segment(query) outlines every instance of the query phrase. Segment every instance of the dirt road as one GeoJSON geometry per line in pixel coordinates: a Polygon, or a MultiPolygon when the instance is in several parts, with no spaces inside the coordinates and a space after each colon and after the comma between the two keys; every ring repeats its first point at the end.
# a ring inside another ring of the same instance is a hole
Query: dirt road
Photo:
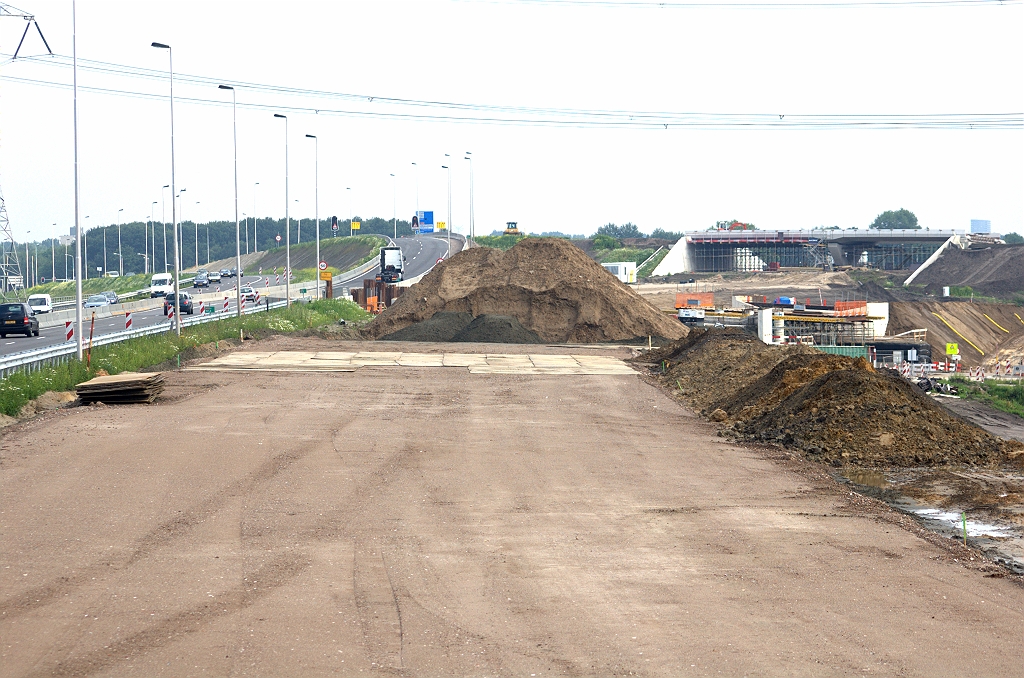
{"type": "MultiPolygon", "coordinates": [[[[1024,587],[953,556],[907,529],[871,500],[852,495],[811,466],[733,444],[636,376],[471,374],[463,367],[363,367],[346,373],[262,372],[169,372],[165,402],[152,406],[82,407],[46,415],[5,430],[0,450],[0,672],[7,676],[370,675],[825,675],[1012,676],[1023,666],[1024,587]]],[[[276,338],[247,350],[345,350],[339,342],[276,338]]],[[[457,351],[613,354],[608,351],[460,344],[457,351]]],[[[403,344],[400,350],[437,351],[443,347],[403,344]]]]}

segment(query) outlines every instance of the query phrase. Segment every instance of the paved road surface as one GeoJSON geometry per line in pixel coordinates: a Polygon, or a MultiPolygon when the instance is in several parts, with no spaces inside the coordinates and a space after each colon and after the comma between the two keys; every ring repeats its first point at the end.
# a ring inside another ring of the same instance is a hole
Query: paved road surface
{"type": "MultiPolygon", "coordinates": [[[[0,663],[5,676],[363,675],[934,676],[1020,676],[1024,660],[1024,587],[1005,578],[994,578],[903,526],[883,506],[845,491],[816,467],[733,445],[666,395],[635,376],[472,375],[464,368],[363,367],[351,373],[169,372],[167,397],[156,406],[78,407],[8,428],[0,444],[0,663]]],[[[387,344],[355,344],[304,337],[257,342],[245,350],[395,350],[387,344]]],[[[568,349],[459,344],[457,352],[558,352],[568,349]]],[[[443,350],[439,345],[402,345],[404,351],[443,350]]]]}
{"type": "MultiPolygon", "coordinates": [[[[39,337],[25,337],[21,335],[12,335],[0,340],[0,355],[13,353],[65,343],[65,330],[63,326],[41,328],[39,337]]],[[[168,322],[163,314],[162,307],[147,311],[136,311],[132,313],[133,327],[138,328],[168,322]]],[[[94,337],[125,330],[125,319],[123,315],[110,317],[97,319],[94,331],[94,337]]],[[[183,290],[192,293],[205,293],[216,289],[217,284],[210,288],[194,289],[190,286],[182,286],[183,290]]],[[[253,284],[263,279],[258,276],[244,276],[244,284],[253,284]]],[[[233,285],[233,278],[219,284],[225,294],[233,285]]],[[[235,309],[234,296],[230,295],[230,309],[235,309]]],[[[87,309],[84,316],[87,320],[90,316],[87,309]]],[[[88,339],[88,323],[85,337],[88,339]]]]}
{"type": "MultiPolygon", "coordinates": [[[[405,279],[409,279],[426,273],[434,266],[439,258],[444,258],[448,251],[448,242],[447,238],[424,235],[413,237],[402,237],[395,240],[401,248],[406,259],[405,279]]],[[[333,284],[336,289],[343,286],[350,287],[361,287],[363,279],[374,277],[379,270],[379,264],[367,273],[345,279],[337,277],[333,284]]],[[[452,248],[454,252],[458,252],[461,245],[461,240],[452,239],[452,248]]]]}

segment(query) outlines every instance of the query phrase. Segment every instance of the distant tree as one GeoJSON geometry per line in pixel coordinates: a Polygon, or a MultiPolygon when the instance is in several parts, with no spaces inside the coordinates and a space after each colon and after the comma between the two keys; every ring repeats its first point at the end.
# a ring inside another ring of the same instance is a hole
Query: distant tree
{"type": "Polygon", "coordinates": [[[1014,232],[1003,235],[1003,240],[1008,244],[1017,244],[1024,243],[1024,237],[1014,232]]]}
{"type": "Polygon", "coordinates": [[[627,223],[620,226],[613,223],[609,223],[599,228],[597,232],[598,235],[606,235],[615,238],[644,238],[648,236],[642,233],[636,225],[628,221],[627,223]]]}
{"type": "Polygon", "coordinates": [[[683,233],[679,232],[671,232],[661,228],[658,228],[651,232],[650,238],[661,239],[677,240],[683,236],[683,233]]]}
{"type": "Polygon", "coordinates": [[[719,221],[712,227],[708,229],[709,231],[720,230],[757,230],[755,224],[741,222],[737,220],[728,220],[724,221],[719,221]]]}
{"type": "Polygon", "coordinates": [[[917,217],[910,211],[902,208],[895,211],[890,210],[879,214],[869,228],[876,229],[889,229],[898,230],[902,229],[913,230],[920,230],[917,217]]]}
{"type": "Polygon", "coordinates": [[[593,237],[593,244],[596,249],[602,249],[609,250],[617,248],[619,244],[617,239],[609,235],[599,233],[593,237]]]}

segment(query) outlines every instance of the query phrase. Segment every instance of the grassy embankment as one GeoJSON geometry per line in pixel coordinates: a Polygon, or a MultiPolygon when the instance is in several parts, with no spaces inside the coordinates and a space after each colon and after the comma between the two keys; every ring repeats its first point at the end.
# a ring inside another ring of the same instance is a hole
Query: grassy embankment
{"type": "MultiPolygon", "coordinates": [[[[83,281],[83,295],[97,294],[106,291],[113,291],[119,295],[130,293],[149,286],[152,275],[135,275],[137,276],[114,278],[91,278],[83,281]]],[[[55,298],[60,297],[74,297],[76,293],[74,280],[66,282],[53,282],[35,286],[27,290],[26,294],[46,293],[55,298]]]]}
{"type": "Polygon", "coordinates": [[[951,377],[950,382],[956,385],[962,398],[981,401],[996,409],[1024,418],[1024,383],[1020,382],[1015,383],[1003,381],[989,380],[982,382],[973,382],[961,377],[951,377]]]}
{"type": "Polygon", "coordinates": [[[70,391],[78,384],[95,376],[101,368],[109,374],[135,371],[170,360],[187,349],[219,340],[238,339],[241,330],[251,333],[288,333],[330,324],[342,319],[350,321],[368,318],[366,313],[350,300],[321,300],[306,304],[294,304],[290,307],[216,321],[183,328],[179,338],[172,331],[93,348],[90,368],[82,361],[74,360],[29,373],[17,372],[0,381],[0,413],[15,417],[26,403],[48,391],[70,391]]]}

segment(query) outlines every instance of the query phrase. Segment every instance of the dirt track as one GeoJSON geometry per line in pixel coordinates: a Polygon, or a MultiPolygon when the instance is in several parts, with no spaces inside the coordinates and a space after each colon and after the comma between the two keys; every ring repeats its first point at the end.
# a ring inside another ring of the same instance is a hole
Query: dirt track
{"type": "MultiPolygon", "coordinates": [[[[170,372],[167,400],[155,406],[73,408],[7,428],[0,449],[0,662],[4,675],[357,675],[615,675],[1018,675],[1023,661],[1024,587],[952,547],[945,548],[873,501],[851,494],[812,466],[783,455],[731,445],[657,389],[632,376],[472,375],[462,368],[363,368],[346,374],[170,372]]],[[[339,350],[339,342],[278,338],[248,350],[339,350]]],[[[567,352],[538,346],[501,346],[500,352],[567,352]]],[[[400,351],[439,348],[402,343],[400,351]]],[[[381,343],[360,345],[363,350],[388,350],[381,343]]]]}

